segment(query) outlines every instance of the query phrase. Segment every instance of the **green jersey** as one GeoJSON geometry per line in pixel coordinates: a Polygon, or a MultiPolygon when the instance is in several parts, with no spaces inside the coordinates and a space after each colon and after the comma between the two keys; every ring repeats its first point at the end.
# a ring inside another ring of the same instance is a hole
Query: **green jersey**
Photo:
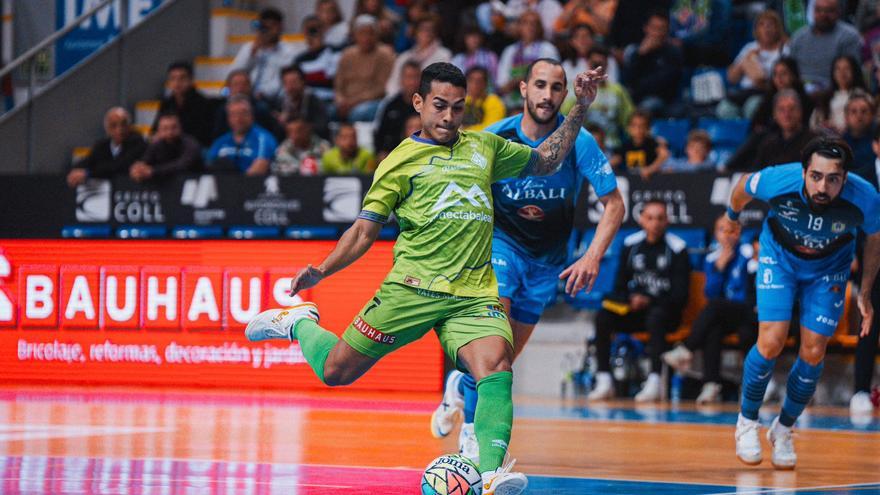
{"type": "Polygon", "coordinates": [[[466,297],[497,296],[497,284],[491,264],[493,224],[493,204],[491,184],[501,179],[518,176],[528,163],[533,151],[530,147],[512,142],[491,133],[460,131],[457,139],[451,147],[415,136],[405,139],[378,167],[371,187],[365,198],[360,218],[384,223],[393,212],[402,230],[394,249],[394,265],[386,280],[416,288],[466,297]]]}

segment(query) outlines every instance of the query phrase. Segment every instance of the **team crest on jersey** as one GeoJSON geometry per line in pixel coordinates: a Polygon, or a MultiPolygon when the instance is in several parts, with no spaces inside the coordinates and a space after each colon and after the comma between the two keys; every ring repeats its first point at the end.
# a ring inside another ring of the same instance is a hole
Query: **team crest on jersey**
{"type": "Polygon", "coordinates": [[[636,254],[633,258],[633,266],[635,270],[644,270],[646,266],[646,262],[644,254],[636,254]]]}
{"type": "Polygon", "coordinates": [[[658,270],[664,270],[668,264],[668,260],[666,255],[661,255],[657,257],[656,261],[656,265],[658,270]]]}
{"type": "Polygon", "coordinates": [[[472,162],[481,168],[481,169],[485,169],[488,163],[487,159],[481,154],[475,151],[471,158],[472,162]]]}
{"type": "Polygon", "coordinates": [[[535,205],[527,205],[518,209],[517,213],[521,217],[527,220],[534,221],[543,221],[545,217],[544,211],[539,207],[535,205]]]}
{"type": "Polygon", "coordinates": [[[831,227],[831,231],[836,234],[842,233],[846,228],[846,224],[843,222],[833,222],[831,227]]]}

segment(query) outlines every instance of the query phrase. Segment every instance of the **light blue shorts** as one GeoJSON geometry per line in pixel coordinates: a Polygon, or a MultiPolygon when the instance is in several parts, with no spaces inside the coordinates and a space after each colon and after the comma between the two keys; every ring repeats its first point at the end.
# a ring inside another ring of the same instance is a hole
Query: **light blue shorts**
{"type": "Polygon", "coordinates": [[[533,325],[537,323],[546,307],[555,302],[558,288],[558,275],[563,271],[561,267],[542,263],[534,259],[520,249],[516,249],[506,241],[496,237],[493,240],[492,264],[498,281],[499,297],[511,299],[511,319],[524,323],[533,325]]]}

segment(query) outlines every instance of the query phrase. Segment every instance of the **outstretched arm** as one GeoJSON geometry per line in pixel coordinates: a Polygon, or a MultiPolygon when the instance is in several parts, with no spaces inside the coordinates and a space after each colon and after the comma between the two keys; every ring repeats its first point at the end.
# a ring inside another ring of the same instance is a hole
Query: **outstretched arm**
{"type": "Polygon", "coordinates": [[[591,103],[595,100],[599,84],[607,78],[602,67],[578,74],[574,86],[577,102],[572,108],[559,128],[544,141],[533,153],[532,159],[521,175],[551,175],[557,172],[562,162],[569,152],[577,137],[587,111],[591,103]]]}
{"type": "Polygon", "coordinates": [[[863,338],[867,337],[870,331],[874,314],[874,309],[871,302],[871,295],[873,286],[876,280],[877,273],[880,268],[880,233],[875,233],[868,236],[864,248],[864,264],[859,296],[857,302],[862,318],[861,330],[860,335],[863,338]]]}
{"type": "Polygon", "coordinates": [[[573,296],[582,290],[591,291],[599,272],[600,263],[614,237],[617,233],[625,215],[625,207],[620,191],[616,189],[610,193],[599,198],[604,206],[604,210],[591,243],[584,255],[574,263],[567,268],[559,275],[559,279],[567,279],[565,289],[566,293],[573,296]]]}
{"type": "Polygon", "coordinates": [[[354,262],[366,253],[378,237],[382,227],[381,223],[359,218],[354,223],[341,237],[331,253],[317,267],[310,265],[300,270],[291,282],[290,294],[294,295],[301,291],[315,286],[324,278],[338,272],[354,262]]]}

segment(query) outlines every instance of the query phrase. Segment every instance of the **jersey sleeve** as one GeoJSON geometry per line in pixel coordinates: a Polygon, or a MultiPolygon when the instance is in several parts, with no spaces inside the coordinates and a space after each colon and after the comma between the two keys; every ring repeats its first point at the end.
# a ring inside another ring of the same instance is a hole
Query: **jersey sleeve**
{"type": "Polygon", "coordinates": [[[778,195],[798,190],[798,186],[802,181],[802,166],[798,163],[793,163],[789,164],[772,166],[751,174],[745,184],[745,190],[750,196],[763,201],[767,201],[778,195]]]}
{"type": "Polygon", "coordinates": [[[599,147],[592,135],[582,128],[579,132],[575,145],[577,168],[580,175],[588,180],[596,191],[597,196],[601,197],[617,189],[617,181],[608,159],[599,147]]]}
{"type": "Polygon", "coordinates": [[[874,234],[880,231],[880,195],[873,191],[871,191],[871,197],[869,198],[867,210],[864,212],[865,218],[862,229],[866,234],[874,234]]]}
{"type": "Polygon", "coordinates": [[[488,151],[494,155],[492,162],[492,181],[493,183],[506,178],[517,177],[529,164],[533,157],[533,149],[526,145],[512,142],[494,134],[486,132],[480,132],[481,136],[487,144],[488,151]]]}
{"type": "Polygon", "coordinates": [[[380,164],[374,175],[374,179],[371,186],[364,199],[362,209],[358,217],[359,218],[383,224],[387,222],[388,218],[396,206],[402,199],[403,190],[400,186],[399,175],[393,171],[395,162],[390,155],[380,164]]]}

